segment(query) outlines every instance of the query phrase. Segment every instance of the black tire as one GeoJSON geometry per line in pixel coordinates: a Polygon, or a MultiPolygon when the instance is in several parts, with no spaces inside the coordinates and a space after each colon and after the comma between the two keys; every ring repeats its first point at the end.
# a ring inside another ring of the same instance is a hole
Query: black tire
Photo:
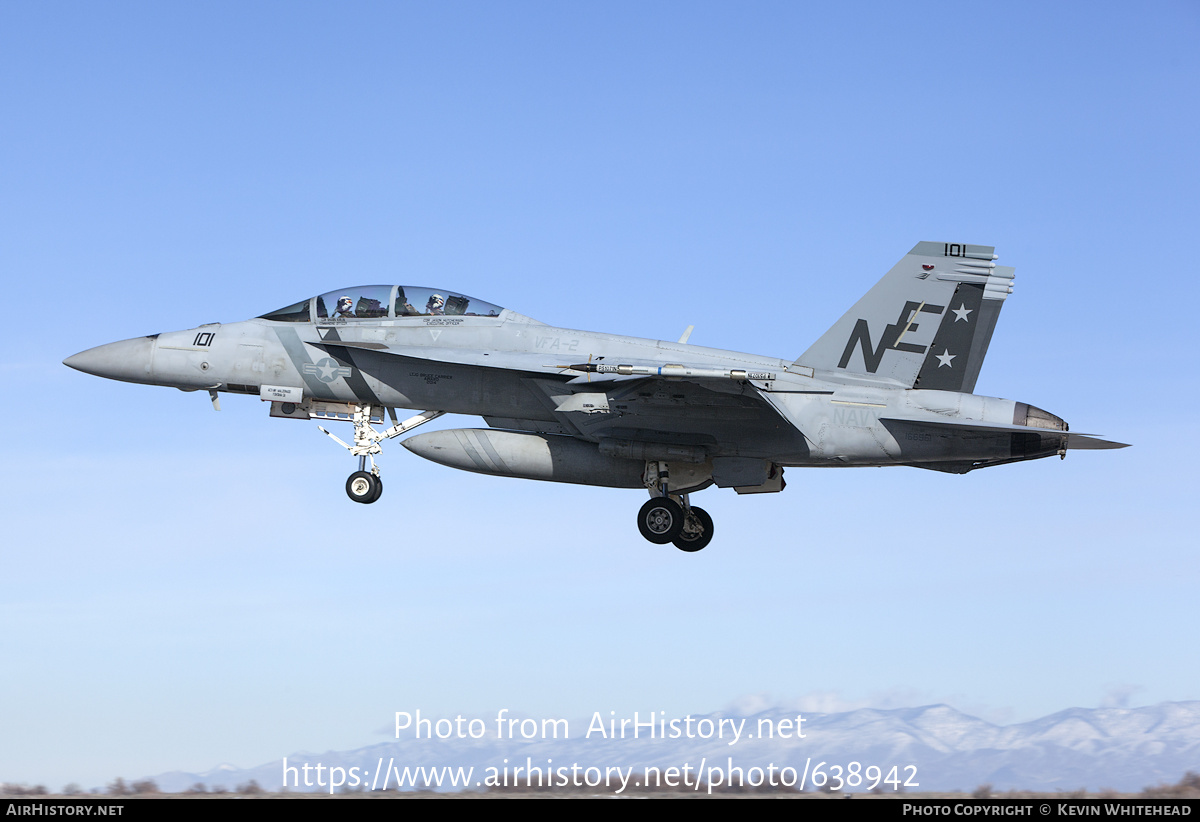
{"type": "Polygon", "coordinates": [[[655,544],[669,544],[682,532],[684,520],[684,512],[679,504],[667,497],[656,497],[646,502],[641,508],[638,514],[638,528],[644,538],[655,544]]]}
{"type": "Polygon", "coordinates": [[[713,521],[711,517],[704,509],[694,506],[690,508],[690,513],[695,515],[698,519],[702,530],[697,534],[689,534],[684,530],[671,542],[679,549],[686,552],[696,552],[701,550],[711,542],[713,535],[713,521]]]}
{"type": "Polygon", "coordinates": [[[376,489],[372,497],[368,502],[373,503],[381,497],[383,490],[383,485],[381,477],[376,476],[375,479],[376,489]]]}
{"type": "Polygon", "coordinates": [[[377,478],[373,474],[363,471],[359,471],[351,474],[346,483],[346,492],[350,499],[356,502],[367,504],[373,502],[378,498],[381,488],[377,478]]]}

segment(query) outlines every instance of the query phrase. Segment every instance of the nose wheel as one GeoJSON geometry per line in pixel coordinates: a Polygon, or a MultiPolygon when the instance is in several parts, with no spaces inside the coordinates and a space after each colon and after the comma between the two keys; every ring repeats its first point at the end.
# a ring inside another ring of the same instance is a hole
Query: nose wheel
{"type": "Polygon", "coordinates": [[[383,486],[381,478],[367,471],[359,471],[351,474],[346,483],[346,492],[350,499],[356,502],[367,504],[375,502],[382,494],[383,486]]]}
{"type": "Polygon", "coordinates": [[[395,424],[381,433],[371,426],[372,406],[354,406],[353,420],[354,426],[354,445],[347,444],[324,428],[318,427],[324,433],[359,459],[359,470],[350,475],[346,483],[346,493],[351,500],[364,504],[372,503],[380,498],[384,488],[373,456],[382,452],[380,442],[396,437],[443,415],[444,411],[426,411],[402,422],[396,421],[395,409],[387,408],[388,413],[395,424]],[[371,470],[366,470],[369,459],[371,470]]]}

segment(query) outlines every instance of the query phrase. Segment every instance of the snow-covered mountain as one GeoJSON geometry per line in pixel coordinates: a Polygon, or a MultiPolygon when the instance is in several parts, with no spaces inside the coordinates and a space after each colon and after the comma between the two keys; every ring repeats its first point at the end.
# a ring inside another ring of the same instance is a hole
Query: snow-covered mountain
{"type": "MultiPolygon", "coordinates": [[[[1178,781],[1187,770],[1200,771],[1200,702],[1180,702],[1137,708],[1070,709],[1024,723],[999,726],[944,705],[888,710],[866,709],[817,715],[774,708],[747,716],[718,713],[680,717],[642,714],[637,739],[630,723],[622,734],[611,735],[609,721],[635,717],[598,716],[570,723],[570,738],[524,740],[496,739],[493,725],[479,739],[414,739],[412,735],[351,751],[297,754],[253,768],[240,770],[227,765],[201,774],[173,772],[152,777],[163,791],[183,791],[197,783],[230,789],[253,780],[270,792],[282,788],[286,760],[290,790],[321,790],[316,781],[329,785],[329,768],[343,768],[347,787],[382,787],[386,773],[392,789],[398,774],[416,781],[443,779],[442,789],[449,789],[450,769],[472,769],[469,788],[483,787],[488,777],[515,779],[515,768],[539,767],[544,779],[560,773],[582,779],[585,767],[633,769],[637,780],[648,768],[740,768],[749,780],[759,777],[749,769],[775,767],[775,773],[794,782],[807,765],[810,791],[812,774],[820,762],[826,774],[839,765],[848,776],[855,762],[863,774],[872,764],[911,783],[908,791],[970,790],[984,783],[997,789],[1136,791],[1150,785],[1178,781]],[[779,769],[794,768],[794,776],[779,769]]],[[[870,783],[847,789],[861,792],[870,783]]]]}

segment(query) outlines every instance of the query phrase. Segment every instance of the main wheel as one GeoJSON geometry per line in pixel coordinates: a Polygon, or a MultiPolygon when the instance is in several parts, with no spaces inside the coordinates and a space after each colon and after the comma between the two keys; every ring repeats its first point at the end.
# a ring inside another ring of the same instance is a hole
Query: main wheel
{"type": "Polygon", "coordinates": [[[689,514],[694,515],[700,528],[698,532],[690,533],[684,529],[672,542],[679,549],[686,552],[696,552],[707,546],[711,541],[713,534],[713,521],[710,515],[703,509],[694,506],[690,508],[689,514]]]}
{"type": "Polygon", "coordinates": [[[644,538],[655,544],[666,544],[671,542],[681,533],[684,522],[684,513],[682,507],[668,497],[656,497],[646,502],[641,508],[638,514],[638,528],[644,538]]]}
{"type": "Polygon", "coordinates": [[[382,487],[378,479],[373,474],[363,471],[359,471],[352,474],[346,482],[346,492],[350,499],[356,502],[367,504],[374,502],[382,491],[382,487]]]}
{"type": "Polygon", "coordinates": [[[374,477],[376,489],[373,495],[368,502],[373,503],[381,497],[383,490],[382,478],[378,476],[374,477]]]}

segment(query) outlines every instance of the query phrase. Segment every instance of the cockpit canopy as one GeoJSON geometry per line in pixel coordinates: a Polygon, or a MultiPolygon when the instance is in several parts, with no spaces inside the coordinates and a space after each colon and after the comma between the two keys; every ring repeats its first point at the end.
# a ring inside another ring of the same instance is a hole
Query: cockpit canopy
{"type": "Polygon", "coordinates": [[[324,323],[353,320],[440,316],[469,316],[498,317],[504,308],[444,289],[393,285],[369,285],[338,290],[304,300],[260,317],[270,321],[304,323],[311,322],[324,323]]]}

